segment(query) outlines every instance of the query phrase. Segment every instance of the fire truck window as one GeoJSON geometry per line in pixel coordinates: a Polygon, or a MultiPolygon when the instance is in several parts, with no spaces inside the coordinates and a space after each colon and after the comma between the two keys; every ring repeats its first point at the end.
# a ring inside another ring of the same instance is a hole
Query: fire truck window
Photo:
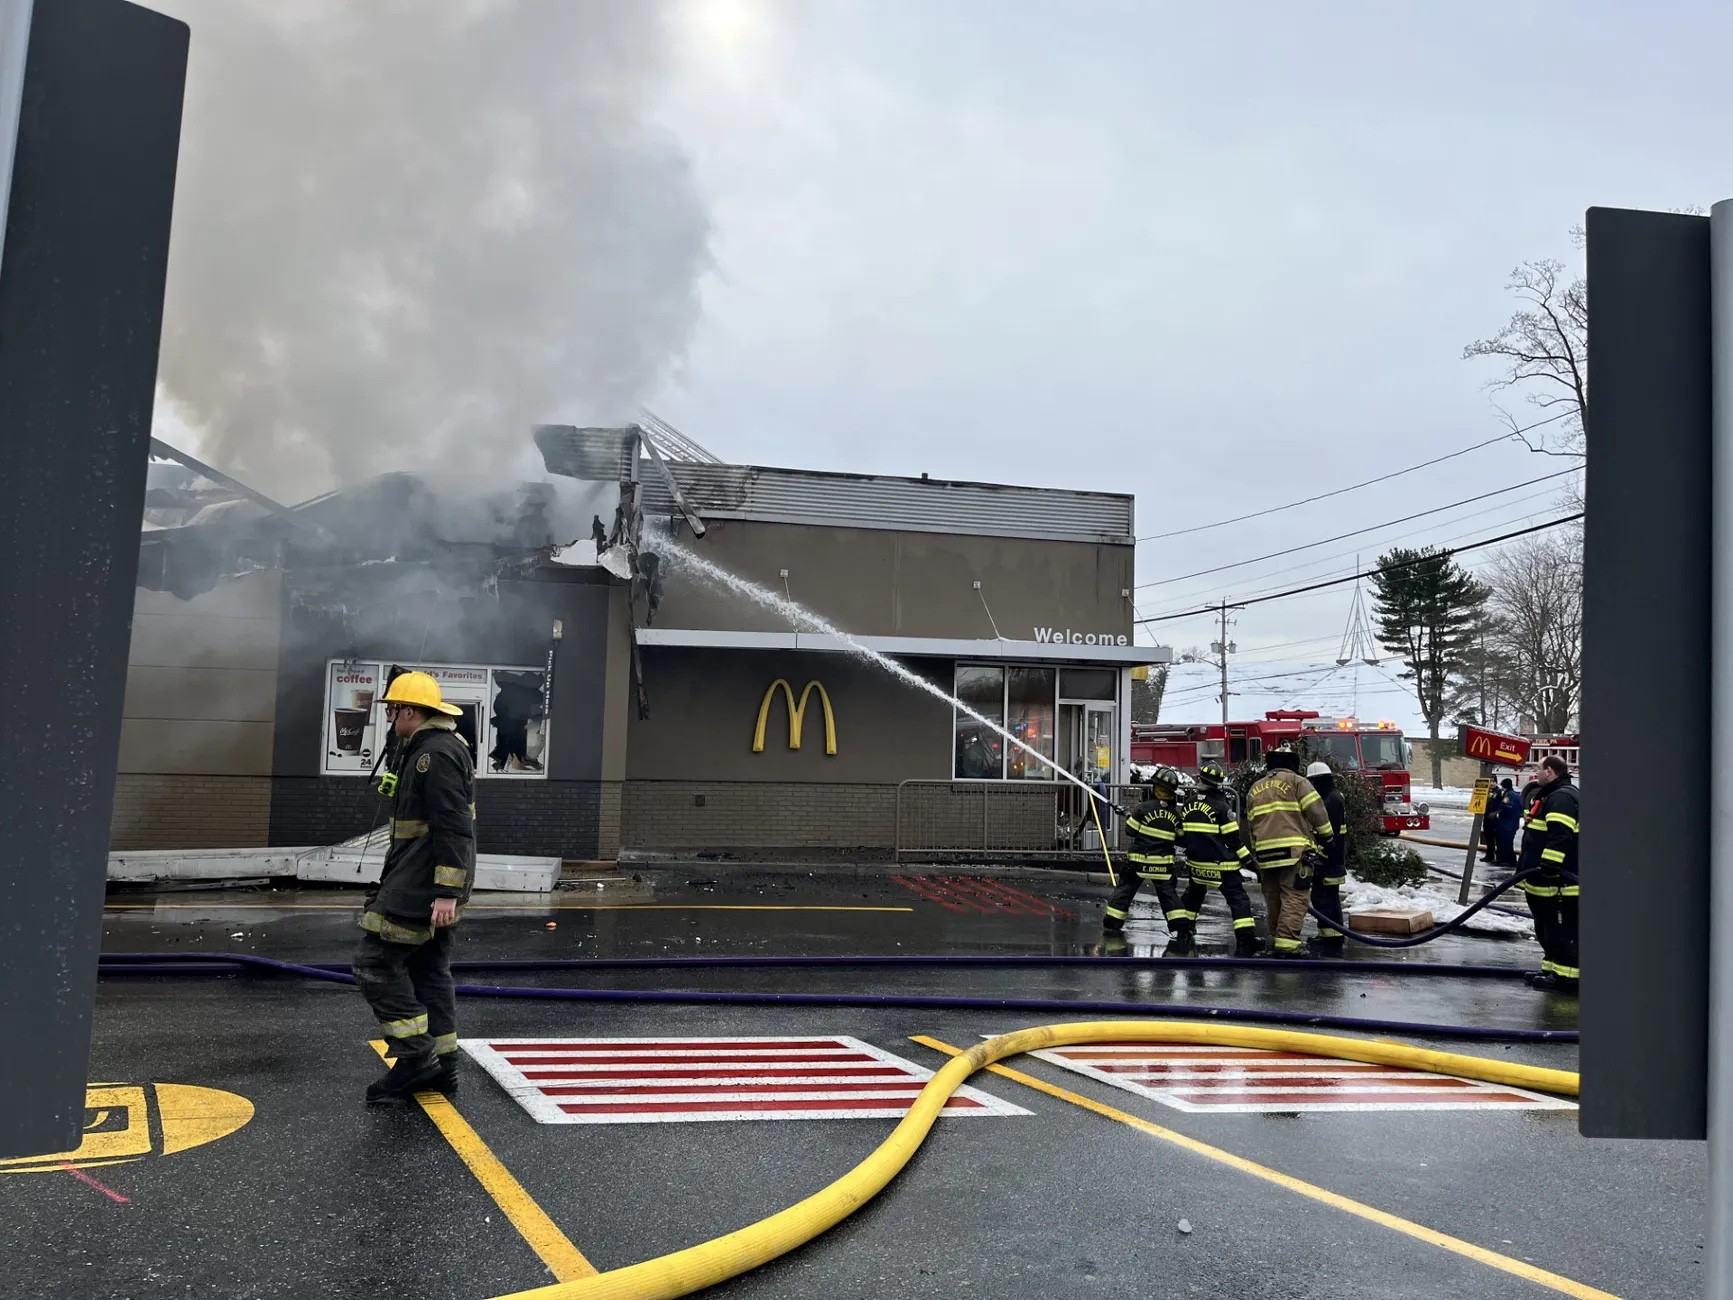
{"type": "Polygon", "coordinates": [[[1261,759],[1263,746],[1261,738],[1254,737],[1249,739],[1249,756],[1252,761],[1257,761],[1261,759]]]}
{"type": "Polygon", "coordinates": [[[1060,672],[1060,698],[1078,700],[1099,700],[1112,701],[1117,698],[1117,685],[1118,673],[1111,669],[1065,669],[1060,672]]]}
{"type": "MultiPolygon", "coordinates": [[[[1008,669],[1007,694],[1009,729],[1018,739],[1049,760],[1054,757],[1055,711],[1055,670],[1050,668],[1015,667],[1008,669]]],[[[1008,774],[1011,779],[1054,780],[1053,768],[1020,749],[1008,746],[1008,774]]]]}
{"type": "MultiPolygon", "coordinates": [[[[955,715],[955,776],[959,779],[1002,779],[1004,775],[1003,738],[959,709],[955,715]]],[[[955,694],[957,699],[999,727],[1004,725],[1005,703],[1005,669],[997,666],[958,665],[955,677],[955,694]]]]}
{"type": "Polygon", "coordinates": [[[1359,750],[1356,737],[1350,734],[1315,733],[1309,739],[1309,749],[1316,756],[1333,760],[1341,767],[1351,770],[1358,770],[1361,766],[1359,750]]]}
{"type": "Polygon", "coordinates": [[[1247,739],[1242,737],[1236,737],[1229,740],[1229,761],[1233,764],[1240,764],[1248,761],[1249,748],[1247,739]]]}
{"type": "Polygon", "coordinates": [[[1365,766],[1369,769],[1395,769],[1405,767],[1403,739],[1399,733],[1390,732],[1373,735],[1365,735],[1360,738],[1365,766]]]}

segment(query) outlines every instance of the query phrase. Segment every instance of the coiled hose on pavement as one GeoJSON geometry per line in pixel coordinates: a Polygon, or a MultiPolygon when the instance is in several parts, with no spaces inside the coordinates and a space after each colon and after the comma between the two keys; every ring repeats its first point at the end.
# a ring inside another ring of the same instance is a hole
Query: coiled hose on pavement
{"type": "MultiPolygon", "coordinates": [[[[1072,999],[861,993],[810,993],[570,988],[459,983],[456,992],[467,996],[559,1001],[789,1006],[820,1006],[1125,1014],[1232,1022],[1246,1021],[1468,1040],[1522,1042],[1575,1042],[1576,1030],[1505,1028],[1413,1022],[1267,1009],[1072,999]]],[[[1253,968],[1292,973],[1297,969],[1293,961],[1235,958],[1177,959],[1170,958],[972,957],[961,958],[888,956],[873,958],[790,957],[786,958],[695,958],[583,960],[516,963],[453,963],[454,972],[478,968],[561,970],[619,968],[632,961],[637,969],[707,965],[775,964],[779,966],[892,965],[999,964],[1018,965],[1090,963],[1182,968],[1203,965],[1253,968]]],[[[287,962],[250,953],[204,954],[103,954],[98,973],[106,977],[166,975],[231,976],[251,971],[346,984],[355,982],[345,966],[287,962]]],[[[1316,971],[1371,970],[1380,973],[1521,976],[1527,973],[1514,968],[1455,967],[1387,962],[1341,963],[1306,967],[1316,971]]]]}

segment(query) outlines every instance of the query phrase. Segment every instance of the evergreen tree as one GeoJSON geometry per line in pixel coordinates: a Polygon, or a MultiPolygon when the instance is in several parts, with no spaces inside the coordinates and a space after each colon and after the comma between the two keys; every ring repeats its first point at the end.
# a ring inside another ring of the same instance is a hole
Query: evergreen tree
{"type": "Polygon", "coordinates": [[[1428,724],[1433,786],[1441,784],[1442,753],[1439,746],[1439,728],[1456,696],[1456,683],[1477,640],[1489,589],[1455,562],[1448,551],[1429,547],[1418,550],[1397,547],[1380,558],[1378,568],[1370,575],[1375,591],[1374,613],[1380,640],[1405,662],[1404,677],[1413,682],[1420,711],[1428,724]]]}

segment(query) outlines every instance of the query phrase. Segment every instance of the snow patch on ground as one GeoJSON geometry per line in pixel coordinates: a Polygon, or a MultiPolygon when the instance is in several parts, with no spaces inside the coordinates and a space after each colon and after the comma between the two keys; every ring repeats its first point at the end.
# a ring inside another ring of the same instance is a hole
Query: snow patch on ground
{"type": "Polygon", "coordinates": [[[1457,787],[1436,787],[1414,784],[1411,788],[1411,798],[1416,803],[1425,803],[1434,808],[1466,810],[1473,792],[1471,788],[1457,787]]]}
{"type": "MultiPolygon", "coordinates": [[[[1410,886],[1393,889],[1376,886],[1360,881],[1351,875],[1342,890],[1344,910],[1350,911],[1360,908],[1401,908],[1422,907],[1431,911],[1436,922],[1441,924],[1454,919],[1467,909],[1457,903],[1454,896],[1432,885],[1410,886]]],[[[1488,908],[1478,913],[1463,927],[1464,931],[1517,937],[1534,935],[1532,921],[1525,917],[1508,915],[1488,908]]],[[[1503,904],[1510,895],[1505,895],[1494,907],[1503,904]]]]}

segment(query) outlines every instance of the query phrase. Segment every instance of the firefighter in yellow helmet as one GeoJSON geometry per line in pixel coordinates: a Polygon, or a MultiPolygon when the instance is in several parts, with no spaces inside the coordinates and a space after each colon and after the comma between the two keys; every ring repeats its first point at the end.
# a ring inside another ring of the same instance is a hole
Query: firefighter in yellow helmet
{"type": "Polygon", "coordinates": [[[1325,865],[1323,849],[1334,838],[1331,820],[1321,795],[1299,771],[1299,754],[1286,743],[1266,753],[1266,773],[1252,787],[1247,800],[1247,824],[1253,859],[1262,884],[1273,957],[1292,958],[1303,957],[1302,931],[1310,900],[1313,869],[1325,865]]]}
{"type": "Polygon", "coordinates": [[[406,672],[391,681],[384,698],[397,749],[391,771],[381,785],[393,798],[389,848],[378,888],[368,898],[360,924],[364,932],[352,963],[357,984],[377,1018],[395,1061],[389,1072],[366,1090],[368,1104],[405,1102],[417,1091],[433,1089],[450,1095],[456,1091],[456,1001],[450,965],[455,926],[472,889],[475,866],[474,758],[454,723],[461,710],[443,701],[436,679],[423,672],[406,672]]]}

